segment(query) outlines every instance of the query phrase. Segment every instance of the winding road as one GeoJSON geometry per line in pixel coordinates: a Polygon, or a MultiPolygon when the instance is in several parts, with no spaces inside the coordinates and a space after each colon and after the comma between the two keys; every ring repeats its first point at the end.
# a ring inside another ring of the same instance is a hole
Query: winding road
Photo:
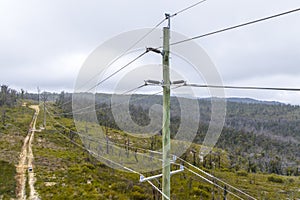
{"type": "Polygon", "coordinates": [[[19,162],[16,168],[17,173],[16,178],[17,183],[16,190],[16,195],[19,200],[24,200],[27,198],[26,195],[26,183],[28,177],[28,184],[30,193],[29,194],[29,198],[27,199],[34,200],[38,200],[40,199],[38,194],[35,189],[34,185],[36,180],[34,172],[33,162],[34,158],[32,150],[32,144],[34,137],[36,123],[37,117],[39,113],[39,106],[37,105],[33,105],[29,107],[35,110],[32,120],[30,124],[30,128],[26,137],[25,137],[24,141],[20,155],[19,162]]]}

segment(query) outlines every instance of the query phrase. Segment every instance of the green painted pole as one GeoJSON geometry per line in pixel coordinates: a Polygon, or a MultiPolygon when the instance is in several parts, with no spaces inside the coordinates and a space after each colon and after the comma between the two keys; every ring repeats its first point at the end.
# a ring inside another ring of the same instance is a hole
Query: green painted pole
{"type": "MultiPolygon", "coordinates": [[[[170,28],[168,27],[164,27],[163,30],[163,124],[162,135],[163,139],[162,143],[163,147],[163,164],[162,175],[163,173],[162,180],[162,191],[170,200],[170,144],[170,79],[169,58],[169,48],[170,28]]],[[[168,199],[165,197],[163,197],[163,200],[164,200],[168,199]]]]}

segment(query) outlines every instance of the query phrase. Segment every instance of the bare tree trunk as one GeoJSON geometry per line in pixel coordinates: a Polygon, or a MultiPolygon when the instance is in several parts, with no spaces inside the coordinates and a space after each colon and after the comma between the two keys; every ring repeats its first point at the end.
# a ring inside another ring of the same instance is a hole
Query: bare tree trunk
{"type": "Polygon", "coordinates": [[[2,123],[4,127],[6,124],[6,111],[4,108],[2,111],[2,123]]]}

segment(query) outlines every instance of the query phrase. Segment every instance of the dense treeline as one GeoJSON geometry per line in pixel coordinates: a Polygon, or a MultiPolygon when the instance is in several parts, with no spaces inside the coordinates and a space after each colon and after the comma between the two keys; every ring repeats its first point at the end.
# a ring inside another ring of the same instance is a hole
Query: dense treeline
{"type": "MultiPolygon", "coordinates": [[[[230,168],[233,170],[245,170],[249,172],[262,172],[289,175],[299,175],[300,171],[300,125],[300,106],[287,105],[274,102],[261,102],[253,100],[249,100],[240,103],[237,98],[232,102],[227,102],[227,112],[225,124],[221,135],[216,146],[229,152],[230,158],[230,168]]],[[[142,126],[149,124],[149,109],[155,104],[163,105],[161,96],[154,96],[132,95],[129,109],[132,120],[136,123],[142,126]]],[[[200,108],[200,123],[189,119],[191,123],[199,123],[199,128],[194,142],[201,144],[206,134],[211,117],[211,104],[210,99],[193,100],[189,99],[181,99],[181,101],[186,101],[187,104],[197,100],[200,108]]],[[[118,129],[111,111],[110,99],[110,95],[96,94],[96,112],[100,124],[116,129],[118,129]]],[[[173,97],[171,100],[171,134],[175,136],[181,121],[179,101],[173,97]]],[[[71,96],[61,93],[57,103],[66,113],[71,112],[71,96]]],[[[204,166],[209,168],[212,164],[207,161],[204,166]]],[[[192,116],[194,111],[192,109],[188,111],[192,116]]]]}
{"type": "Polygon", "coordinates": [[[10,88],[6,85],[1,85],[0,98],[0,106],[12,106],[16,103],[19,96],[23,97],[24,93],[23,89],[21,94],[20,94],[15,90],[10,88]]]}
{"type": "Polygon", "coordinates": [[[1,85],[0,98],[1,117],[1,124],[4,126],[6,126],[7,117],[7,107],[11,107],[15,105],[19,96],[21,96],[22,99],[24,94],[24,93],[23,89],[21,95],[17,94],[19,93],[15,90],[10,88],[6,85],[1,85]]]}
{"type": "Polygon", "coordinates": [[[55,93],[51,93],[43,91],[41,94],[34,93],[30,93],[22,89],[19,91],[18,91],[14,89],[8,87],[10,86],[5,85],[1,85],[0,94],[0,106],[8,106],[10,107],[16,105],[18,99],[19,100],[25,100],[23,99],[38,101],[42,99],[43,94],[46,94],[47,96],[47,100],[50,101],[54,101],[59,98],[59,94],[55,93]]]}

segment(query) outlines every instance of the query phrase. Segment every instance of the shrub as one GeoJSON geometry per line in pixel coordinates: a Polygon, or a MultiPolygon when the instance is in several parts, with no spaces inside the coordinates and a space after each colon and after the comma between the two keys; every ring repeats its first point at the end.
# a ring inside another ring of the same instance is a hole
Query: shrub
{"type": "Polygon", "coordinates": [[[117,191],[124,192],[122,193],[126,192],[126,191],[128,187],[128,185],[124,182],[116,182],[118,183],[114,183],[111,185],[111,189],[117,191]]]}
{"type": "Polygon", "coordinates": [[[7,199],[14,197],[15,197],[15,191],[16,183],[14,178],[11,178],[15,176],[16,172],[14,165],[11,164],[5,161],[0,160],[0,169],[1,173],[0,180],[0,194],[5,194],[5,196],[3,196],[8,198],[7,199]]]}
{"type": "Polygon", "coordinates": [[[268,181],[276,183],[282,183],[285,181],[281,178],[273,175],[268,177],[268,181]]]}
{"type": "Polygon", "coordinates": [[[135,192],[143,193],[144,192],[143,188],[139,187],[141,186],[134,185],[132,191],[137,191],[135,192]]]}
{"type": "Polygon", "coordinates": [[[147,194],[143,193],[143,194],[137,191],[133,191],[135,192],[132,192],[130,196],[131,198],[129,199],[136,200],[142,200],[149,199],[149,196],[147,194]]]}
{"type": "Polygon", "coordinates": [[[239,176],[244,176],[244,177],[248,176],[248,173],[247,172],[242,170],[243,171],[238,171],[237,174],[239,176]]]}
{"type": "Polygon", "coordinates": [[[193,187],[192,191],[191,192],[192,195],[200,196],[204,198],[209,198],[210,194],[209,196],[208,192],[205,191],[200,189],[197,187],[193,187]]]}
{"type": "Polygon", "coordinates": [[[295,180],[291,178],[287,180],[290,182],[288,183],[294,183],[295,181],[295,180]]]}

